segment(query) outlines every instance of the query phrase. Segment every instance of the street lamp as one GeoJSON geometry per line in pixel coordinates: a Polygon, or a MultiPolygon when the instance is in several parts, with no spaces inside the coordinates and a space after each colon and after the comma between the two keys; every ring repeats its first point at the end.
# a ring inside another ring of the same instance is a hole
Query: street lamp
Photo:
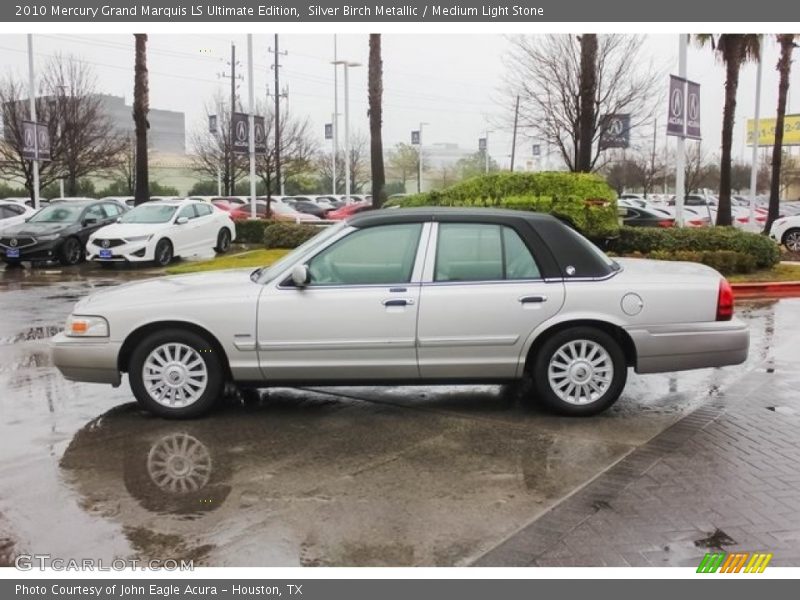
{"type": "Polygon", "coordinates": [[[345,141],[344,139],[345,165],[345,202],[350,204],[350,195],[351,191],[350,187],[350,160],[349,127],[349,68],[361,66],[361,63],[343,60],[336,60],[331,63],[335,65],[342,65],[344,69],[344,100],[345,106],[344,115],[345,141]]]}

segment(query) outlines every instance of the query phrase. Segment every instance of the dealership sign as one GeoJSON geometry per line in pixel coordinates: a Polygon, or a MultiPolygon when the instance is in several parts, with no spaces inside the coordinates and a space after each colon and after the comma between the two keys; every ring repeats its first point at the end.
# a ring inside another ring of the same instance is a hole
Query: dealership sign
{"type": "Polygon", "coordinates": [[[677,76],[671,75],[670,80],[667,125],[667,135],[697,139],[701,139],[700,120],[700,85],[677,76]]]}
{"type": "MultiPolygon", "coordinates": [[[[785,115],[783,131],[783,146],[795,146],[800,145],[800,114],[785,115]]],[[[758,121],[758,146],[764,146],[771,147],[774,145],[777,126],[775,118],[760,118],[758,121]]],[[[755,121],[748,118],[746,127],[748,144],[752,146],[754,142],[754,137],[755,121]]]]}
{"type": "Polygon", "coordinates": [[[610,114],[603,117],[604,126],[602,127],[599,142],[599,148],[602,150],[613,148],[628,148],[630,144],[630,114],[610,114]]]}
{"type": "MultiPolygon", "coordinates": [[[[232,147],[234,152],[245,154],[249,153],[249,114],[234,112],[232,116],[232,147]]],[[[256,154],[266,154],[266,134],[264,117],[258,116],[254,116],[254,125],[255,133],[254,138],[256,154]]]]}
{"type": "Polygon", "coordinates": [[[28,160],[51,161],[51,145],[49,131],[45,124],[37,123],[30,121],[22,121],[22,154],[23,158],[28,160]]]}

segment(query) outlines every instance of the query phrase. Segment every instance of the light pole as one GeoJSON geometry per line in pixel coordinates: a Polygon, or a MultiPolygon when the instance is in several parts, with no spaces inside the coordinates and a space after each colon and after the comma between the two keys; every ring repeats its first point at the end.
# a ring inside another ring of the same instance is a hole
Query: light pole
{"type": "Polygon", "coordinates": [[[334,59],[333,63],[334,69],[334,111],[332,119],[332,142],[333,146],[332,159],[332,192],[335,197],[337,190],[337,169],[338,133],[338,118],[339,114],[338,101],[338,56],[337,35],[334,33],[334,59]]]}
{"type": "MultiPolygon", "coordinates": [[[[29,78],[29,96],[30,118],[32,122],[36,123],[35,77],[34,72],[33,41],[32,34],[28,34],[27,39],[29,78]]],[[[34,209],[39,210],[39,174],[38,151],[38,128],[34,124],[34,157],[32,161],[33,197],[34,209]]]]}
{"type": "Polygon", "coordinates": [[[423,160],[423,130],[424,126],[430,124],[426,122],[420,122],[419,126],[418,163],[418,187],[417,192],[420,193],[422,192],[423,160]]]}
{"type": "MultiPolygon", "coordinates": [[[[252,34],[247,34],[248,82],[249,109],[248,122],[248,137],[250,188],[250,197],[251,219],[257,219],[256,194],[255,140],[255,97],[253,59],[253,41],[252,34]]],[[[276,57],[277,55],[277,44],[276,46],[276,57]]]]}
{"type": "Polygon", "coordinates": [[[361,63],[343,60],[338,60],[333,62],[334,65],[342,64],[344,71],[344,101],[345,105],[344,116],[344,132],[345,138],[344,142],[345,166],[345,202],[349,204],[351,200],[350,196],[351,192],[350,153],[349,124],[349,68],[361,66],[361,63]]]}
{"type": "MultiPolygon", "coordinates": [[[[752,149],[750,187],[749,210],[748,228],[756,232],[758,229],[755,219],[755,211],[757,187],[758,159],[758,138],[760,114],[760,104],[762,77],[762,65],[763,61],[761,56],[759,56],[757,66],[754,121],[754,137],[752,149]]],[[[759,38],[760,47],[764,49],[764,37],[762,34],[759,38]]]]}
{"type": "Polygon", "coordinates": [[[485,164],[485,174],[489,174],[489,134],[494,132],[491,130],[486,129],[485,132],[485,148],[484,152],[485,164]]]}

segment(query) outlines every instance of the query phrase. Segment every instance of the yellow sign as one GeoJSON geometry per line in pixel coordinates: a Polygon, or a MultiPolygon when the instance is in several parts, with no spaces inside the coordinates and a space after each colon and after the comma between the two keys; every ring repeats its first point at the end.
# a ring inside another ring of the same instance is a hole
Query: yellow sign
{"type": "MultiPolygon", "coordinates": [[[[800,145],[800,114],[785,115],[783,146],[800,145]]],[[[759,118],[759,133],[758,146],[774,146],[774,140],[776,128],[776,118],[759,118]]],[[[754,119],[747,119],[747,143],[752,146],[753,142],[754,119]]]]}

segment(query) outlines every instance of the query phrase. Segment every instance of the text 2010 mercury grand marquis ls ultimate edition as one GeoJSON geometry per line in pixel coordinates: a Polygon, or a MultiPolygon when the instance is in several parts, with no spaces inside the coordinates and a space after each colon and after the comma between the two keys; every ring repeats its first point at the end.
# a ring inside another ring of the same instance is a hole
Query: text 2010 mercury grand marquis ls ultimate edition
{"type": "Polygon", "coordinates": [[[629,259],[611,260],[585,238],[552,216],[517,211],[446,209],[405,209],[366,212],[324,231],[266,269],[164,277],[98,292],[77,303],[53,345],[54,363],[68,379],[120,385],[122,373],[128,373],[131,389],[142,406],[164,417],[194,417],[210,410],[230,382],[242,388],[305,384],[324,385],[512,382],[532,378],[534,396],[555,411],[570,415],[593,415],[615,403],[625,386],[628,366],[642,374],[738,364],[746,360],[750,336],[745,325],[733,317],[733,296],[728,282],[716,271],[700,264],[629,259]]]}

